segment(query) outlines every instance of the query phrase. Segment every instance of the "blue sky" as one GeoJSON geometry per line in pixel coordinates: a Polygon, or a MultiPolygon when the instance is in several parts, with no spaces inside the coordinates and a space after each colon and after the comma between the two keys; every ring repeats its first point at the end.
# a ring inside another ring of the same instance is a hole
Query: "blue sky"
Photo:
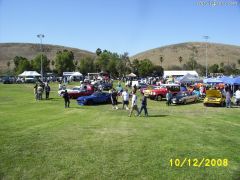
{"type": "MultiPolygon", "coordinates": [[[[131,55],[147,50],[167,45],[185,42],[189,42],[204,41],[202,35],[210,35],[209,41],[213,42],[237,45],[240,45],[240,25],[239,21],[240,17],[240,0],[229,0],[215,1],[225,3],[232,2],[233,4],[218,5],[214,6],[209,4],[199,5],[200,0],[0,0],[0,42],[18,42],[39,43],[39,39],[35,36],[42,32],[45,36],[42,43],[73,47],[95,52],[96,48],[106,49],[114,52],[121,53],[127,52],[131,55]]],[[[206,3],[214,1],[203,1],[206,3]]]]}

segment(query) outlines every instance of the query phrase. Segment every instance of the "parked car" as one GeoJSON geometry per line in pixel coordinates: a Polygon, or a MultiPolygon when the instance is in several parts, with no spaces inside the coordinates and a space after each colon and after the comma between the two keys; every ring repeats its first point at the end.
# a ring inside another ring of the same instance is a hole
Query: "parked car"
{"type": "Polygon", "coordinates": [[[26,78],[25,76],[24,82],[27,83],[36,83],[37,79],[33,76],[27,76],[26,78]]]}
{"type": "Polygon", "coordinates": [[[151,90],[156,89],[161,87],[159,86],[149,85],[151,86],[149,86],[145,88],[141,88],[140,91],[140,92],[146,96],[146,97],[150,97],[149,96],[151,92],[151,90]]]}
{"type": "Polygon", "coordinates": [[[101,92],[96,92],[91,95],[89,96],[84,96],[77,98],[77,103],[80,105],[90,105],[97,104],[106,103],[110,103],[111,101],[111,95],[109,93],[101,92]]]}
{"type": "Polygon", "coordinates": [[[3,77],[2,81],[4,85],[5,84],[13,84],[14,82],[14,78],[7,76],[8,77],[3,77]]]}
{"type": "Polygon", "coordinates": [[[100,85],[102,86],[102,90],[108,90],[112,89],[113,86],[112,83],[103,82],[97,81],[95,82],[90,83],[96,88],[94,89],[98,89],[100,85]]]}
{"type": "Polygon", "coordinates": [[[204,99],[204,103],[203,101],[204,106],[214,105],[223,106],[221,107],[225,106],[225,97],[221,92],[220,90],[206,90],[206,97],[204,99]]]}
{"type": "Polygon", "coordinates": [[[110,83],[102,83],[103,90],[108,90],[112,89],[112,84],[110,83]]]}
{"type": "Polygon", "coordinates": [[[157,100],[160,101],[164,98],[166,98],[167,90],[169,89],[173,96],[176,95],[179,91],[180,93],[180,85],[176,84],[161,84],[160,87],[155,88],[150,91],[149,98],[153,100],[157,100]]]}
{"type": "MultiPolygon", "coordinates": [[[[68,92],[70,98],[73,99],[77,99],[79,97],[83,96],[87,96],[91,95],[94,91],[94,87],[91,85],[86,85],[86,88],[85,89],[81,89],[80,86],[76,86],[71,89],[66,89],[68,92]]],[[[59,92],[58,90],[58,93],[61,97],[62,95],[62,94],[66,91],[64,90],[60,90],[59,92]]]]}
{"type": "Polygon", "coordinates": [[[140,82],[138,87],[139,89],[146,88],[149,86],[145,83],[142,83],[140,82]]]}
{"type": "Polygon", "coordinates": [[[198,100],[198,96],[194,94],[193,94],[190,92],[180,92],[176,94],[172,99],[172,103],[175,104],[185,104],[195,102],[199,101],[198,100]]]}

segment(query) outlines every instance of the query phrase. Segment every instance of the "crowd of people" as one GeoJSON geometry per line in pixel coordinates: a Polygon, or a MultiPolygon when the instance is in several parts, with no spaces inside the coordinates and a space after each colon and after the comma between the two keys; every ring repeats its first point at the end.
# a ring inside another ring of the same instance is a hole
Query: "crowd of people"
{"type": "MultiPolygon", "coordinates": [[[[122,101],[122,109],[129,111],[129,117],[131,117],[134,111],[136,112],[135,116],[140,116],[143,110],[145,116],[148,116],[147,103],[147,97],[143,94],[140,100],[141,100],[141,106],[139,110],[138,105],[138,98],[136,94],[138,89],[136,85],[135,85],[131,87],[131,91],[129,94],[129,87],[127,86],[124,88],[122,87],[120,81],[116,87],[117,88],[112,88],[109,92],[111,95],[112,109],[116,110],[119,109],[118,104],[118,98],[121,97],[122,101]],[[131,100],[130,102],[130,98],[131,96],[131,100]]],[[[225,86],[220,88],[217,86],[204,86],[202,85],[198,87],[194,87],[191,92],[201,98],[205,97],[206,93],[206,90],[211,89],[217,89],[221,91],[221,92],[225,97],[225,103],[227,108],[231,108],[232,102],[233,92],[231,88],[231,86],[225,86]]],[[[44,83],[40,81],[39,82],[35,84],[34,89],[35,99],[38,100],[42,100],[44,92],[45,92],[45,99],[49,99],[49,97],[51,89],[48,83],[44,83]]],[[[70,106],[70,98],[68,93],[66,89],[66,85],[60,82],[59,85],[59,90],[64,90],[63,95],[64,103],[66,109],[70,106]]],[[[173,97],[173,95],[169,89],[167,90],[166,99],[166,104],[167,106],[171,105],[171,101],[173,97]]],[[[237,105],[240,105],[240,86],[235,93],[235,100],[237,105]]],[[[86,89],[86,83],[82,82],[80,82],[80,86],[82,89],[86,89]]],[[[103,91],[103,88],[99,85],[97,89],[95,90],[99,91],[103,91]]]]}
{"type": "Polygon", "coordinates": [[[147,100],[146,96],[142,95],[141,102],[141,107],[139,111],[138,104],[138,98],[136,94],[137,92],[137,88],[135,87],[132,88],[132,91],[129,95],[128,89],[127,87],[124,91],[120,84],[117,84],[119,85],[115,88],[117,89],[113,88],[108,92],[111,94],[112,109],[116,109],[115,110],[119,109],[118,104],[118,97],[120,96],[122,99],[122,109],[129,111],[129,115],[127,116],[131,117],[133,112],[136,111],[136,116],[141,116],[141,113],[144,109],[144,115],[147,116],[148,116],[147,105],[147,100]],[[130,100],[130,95],[131,97],[131,103],[130,100]],[[130,103],[130,107],[129,109],[129,105],[130,103]]]}
{"type": "Polygon", "coordinates": [[[43,98],[43,94],[45,91],[45,98],[46,100],[49,99],[49,96],[51,89],[48,83],[44,83],[40,81],[39,81],[35,84],[34,89],[34,93],[36,101],[38,100],[42,100],[43,98]]]}

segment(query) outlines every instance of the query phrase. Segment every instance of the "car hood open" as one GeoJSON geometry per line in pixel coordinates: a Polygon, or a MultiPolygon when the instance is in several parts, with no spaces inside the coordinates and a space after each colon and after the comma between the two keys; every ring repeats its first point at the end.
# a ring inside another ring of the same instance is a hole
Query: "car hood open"
{"type": "Polygon", "coordinates": [[[218,90],[207,90],[206,93],[206,97],[212,97],[221,98],[222,96],[221,92],[218,90]]]}

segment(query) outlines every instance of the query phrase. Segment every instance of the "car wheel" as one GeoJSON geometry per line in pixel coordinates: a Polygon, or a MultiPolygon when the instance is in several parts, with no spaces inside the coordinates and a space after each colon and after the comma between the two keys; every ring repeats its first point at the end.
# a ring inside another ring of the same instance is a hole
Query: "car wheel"
{"type": "Polygon", "coordinates": [[[185,106],[187,104],[186,100],[184,100],[183,103],[185,106]]]}
{"type": "Polygon", "coordinates": [[[162,96],[160,95],[158,96],[156,96],[156,100],[159,101],[163,100],[162,99],[162,96]]]}
{"type": "Polygon", "coordinates": [[[220,106],[223,107],[225,106],[225,102],[221,102],[220,106]]]}
{"type": "Polygon", "coordinates": [[[87,101],[87,105],[93,105],[93,101],[92,100],[88,100],[90,101],[87,101]]]}

